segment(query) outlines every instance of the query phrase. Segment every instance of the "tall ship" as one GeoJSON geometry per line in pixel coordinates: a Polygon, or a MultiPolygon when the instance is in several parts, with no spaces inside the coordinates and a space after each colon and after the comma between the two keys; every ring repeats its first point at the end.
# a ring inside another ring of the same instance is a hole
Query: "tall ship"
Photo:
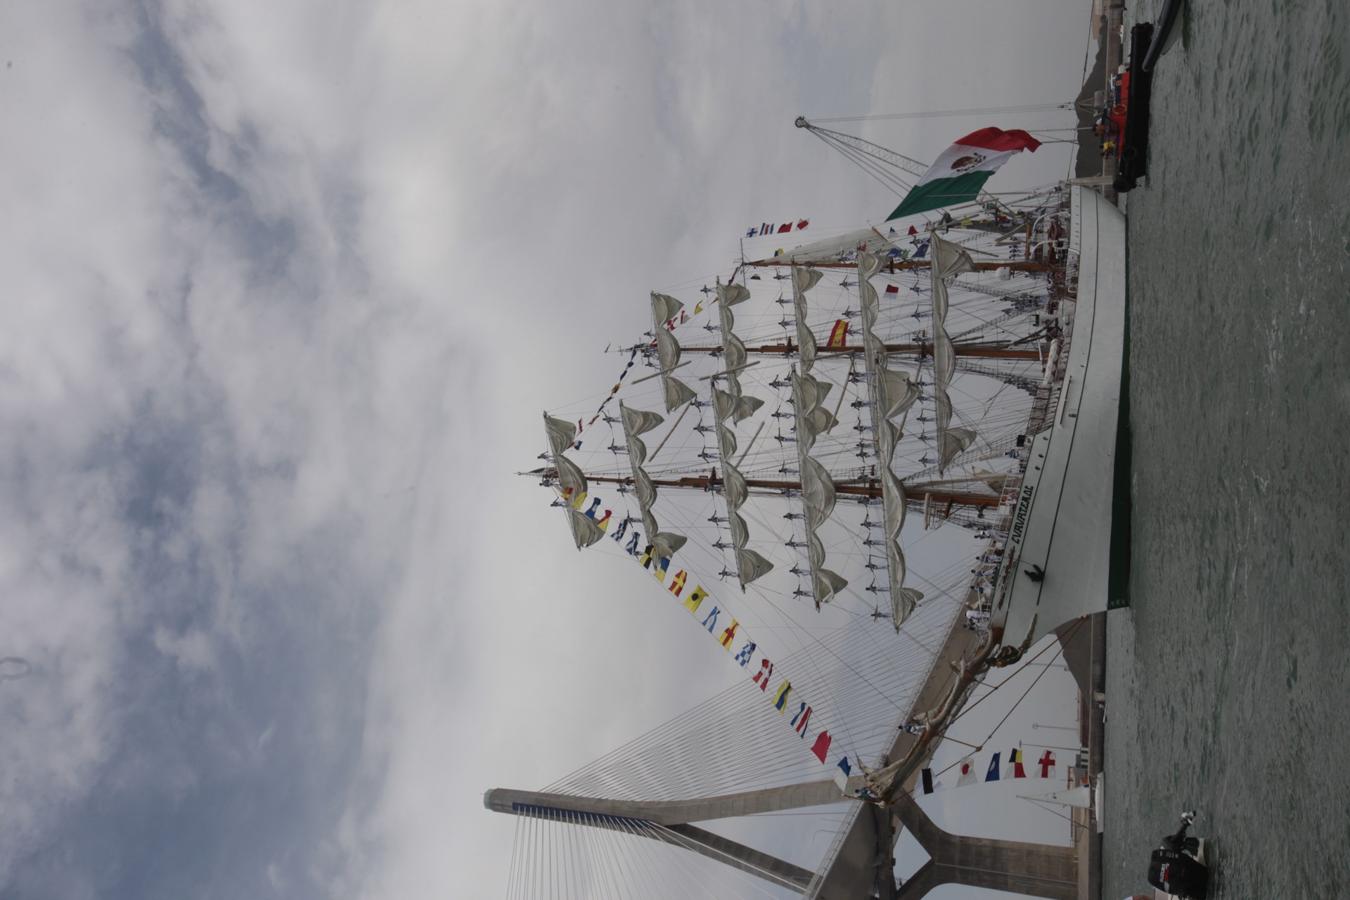
{"type": "MultiPolygon", "coordinates": [[[[736,796],[744,816],[833,801],[853,809],[821,871],[847,865],[856,823],[908,793],[947,726],[992,668],[1016,663],[1041,637],[1107,605],[1113,543],[1113,500],[1125,322],[1124,218],[1091,188],[1065,182],[1013,196],[978,189],[905,201],[886,222],[821,236],[795,222],[751,228],[736,255],[613,316],[633,337],[610,347],[617,378],[580,403],[545,408],[538,457],[523,473],[542,487],[541,507],[579,551],[648,570],[654,594],[680,608],[745,671],[744,702],[765,708],[756,726],[707,723],[699,741],[758,742],[752,734],[726,739],[727,728],[776,729],[798,755],[778,781],[814,787],[794,799],[768,798],[763,775],[725,773],[714,786],[673,786],[632,774],[636,765],[673,773],[686,764],[688,735],[645,735],[645,764],[619,754],[538,792],[489,790],[489,809],[613,829],[686,828],[698,813],[660,806],[736,796]],[[887,702],[869,706],[839,686],[861,681],[887,702]]],[[[791,893],[830,897],[828,873],[767,879],[791,893]]],[[[936,166],[911,184],[909,198],[930,188],[936,166]]],[[[717,858],[712,839],[685,848],[717,858]]],[[[674,830],[657,839],[680,846],[674,830]]]]}

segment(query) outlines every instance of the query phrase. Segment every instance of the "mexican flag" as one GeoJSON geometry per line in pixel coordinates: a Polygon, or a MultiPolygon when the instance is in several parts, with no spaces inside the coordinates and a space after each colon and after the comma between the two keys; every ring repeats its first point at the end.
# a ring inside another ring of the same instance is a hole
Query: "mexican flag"
{"type": "Polygon", "coordinates": [[[918,181],[895,210],[888,217],[888,221],[909,215],[959,204],[975,199],[989,177],[1014,155],[1024,150],[1035,151],[1041,143],[1024,130],[1005,131],[994,127],[986,127],[960,138],[940,155],[924,176],[918,181]]]}

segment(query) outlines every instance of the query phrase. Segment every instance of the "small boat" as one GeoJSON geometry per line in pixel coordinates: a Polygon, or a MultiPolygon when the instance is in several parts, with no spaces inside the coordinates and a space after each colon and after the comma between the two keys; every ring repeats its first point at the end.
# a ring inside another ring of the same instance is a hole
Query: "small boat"
{"type": "Polygon", "coordinates": [[[1155,26],[1150,47],[1141,65],[1141,70],[1147,74],[1151,74],[1159,56],[1170,45],[1169,36],[1185,0],[1167,0],[1155,26]]]}
{"type": "Polygon", "coordinates": [[[1131,51],[1128,74],[1129,96],[1125,103],[1124,130],[1119,136],[1119,165],[1113,186],[1117,192],[1127,192],[1136,186],[1138,178],[1147,174],[1147,155],[1149,131],[1149,111],[1151,96],[1151,72],[1144,69],[1143,65],[1153,44],[1154,26],[1150,23],[1140,23],[1131,30],[1131,51]]]}
{"type": "Polygon", "coordinates": [[[1208,893],[1209,871],[1205,856],[1205,842],[1199,837],[1185,835],[1195,817],[1194,810],[1182,813],[1180,829],[1173,835],[1164,837],[1162,846],[1152,853],[1148,873],[1148,882],[1162,892],[1154,895],[1179,900],[1204,900],[1208,893]]]}
{"type": "Polygon", "coordinates": [[[1119,166],[1113,187],[1119,192],[1127,192],[1136,186],[1138,178],[1147,174],[1147,160],[1152,74],[1159,56],[1170,45],[1169,37],[1185,0],[1167,0],[1157,23],[1140,23],[1131,30],[1131,51],[1129,69],[1122,77],[1121,102],[1125,107],[1122,127],[1117,127],[1119,166]]]}

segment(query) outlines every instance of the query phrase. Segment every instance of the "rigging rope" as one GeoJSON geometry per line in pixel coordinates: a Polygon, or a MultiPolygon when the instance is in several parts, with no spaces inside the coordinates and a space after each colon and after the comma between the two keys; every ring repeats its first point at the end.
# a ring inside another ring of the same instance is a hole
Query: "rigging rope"
{"type": "Polygon", "coordinates": [[[991,115],[1005,113],[1025,113],[1056,110],[1068,110],[1074,108],[1073,100],[1066,103],[1034,104],[925,111],[833,117],[809,117],[813,123],[839,123],[877,121],[888,121],[927,118],[936,118],[981,115],[991,115]]]}
{"type": "MultiPolygon", "coordinates": [[[[1033,657],[1020,665],[1018,669],[993,688],[990,692],[962,709],[947,725],[948,732],[953,725],[982,702],[1007,684],[1019,673],[1027,669],[1042,655],[1053,647],[1059,647],[1051,663],[1063,653],[1064,643],[1058,640],[1047,645],[1033,657]]],[[[1050,668],[1047,664],[1007,712],[974,749],[978,751],[983,749],[1002,725],[1011,715],[1050,668]]],[[[1065,637],[1066,641],[1072,638],[1083,621],[1079,621],[1075,623],[1065,637]]],[[[940,776],[960,764],[960,759],[936,773],[934,777],[940,776]]]]}
{"type": "Polygon", "coordinates": [[[900,178],[889,169],[883,168],[883,161],[878,159],[827,134],[813,129],[812,134],[837,151],[871,178],[897,197],[903,196],[911,187],[911,183],[900,178]]]}

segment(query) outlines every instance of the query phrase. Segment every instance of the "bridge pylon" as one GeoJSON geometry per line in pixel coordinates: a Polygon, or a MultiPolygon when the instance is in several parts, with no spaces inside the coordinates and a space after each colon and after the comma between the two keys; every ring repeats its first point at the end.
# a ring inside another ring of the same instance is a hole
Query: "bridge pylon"
{"type": "MultiPolygon", "coordinates": [[[[888,809],[873,806],[860,812],[871,821],[872,847],[859,858],[847,853],[835,860],[827,871],[815,873],[774,856],[697,827],[694,823],[837,803],[844,799],[835,781],[820,781],[700,798],[655,801],[614,799],[496,788],[485,793],[484,806],[496,812],[558,820],[593,827],[633,832],[638,824],[637,833],[681,847],[818,900],[875,896],[888,900],[917,900],[942,883],[962,884],[1058,900],[1074,900],[1077,895],[1077,863],[1074,848],[961,836],[938,827],[908,794],[902,793],[888,809]],[[893,858],[896,822],[913,834],[930,859],[898,889],[894,883],[893,858]]],[[[849,779],[850,793],[864,785],[861,777],[849,779]]]]}

